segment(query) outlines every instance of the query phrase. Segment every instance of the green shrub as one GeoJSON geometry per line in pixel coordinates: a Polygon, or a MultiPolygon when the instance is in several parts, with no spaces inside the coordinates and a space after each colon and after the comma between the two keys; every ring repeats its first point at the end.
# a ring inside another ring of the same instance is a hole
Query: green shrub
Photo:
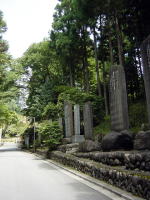
{"type": "Polygon", "coordinates": [[[147,109],[145,103],[146,102],[137,102],[139,103],[132,104],[129,108],[129,118],[131,130],[135,131],[133,132],[137,131],[136,132],[140,129],[142,124],[145,123],[143,124],[147,123],[148,118],[147,117],[147,109]]]}
{"type": "Polygon", "coordinates": [[[44,143],[45,143],[47,147],[48,146],[50,150],[54,150],[57,146],[57,145],[61,143],[61,139],[63,138],[62,132],[58,124],[58,122],[54,121],[56,122],[43,121],[45,122],[40,123],[38,128],[38,132],[41,134],[41,138],[44,143]]]}
{"type": "Polygon", "coordinates": [[[43,117],[49,118],[55,120],[57,118],[58,118],[59,107],[57,106],[58,105],[51,102],[49,102],[44,109],[44,112],[42,113],[43,117]]]}
{"type": "Polygon", "coordinates": [[[110,124],[110,116],[105,116],[104,120],[102,121],[101,122],[99,125],[94,128],[94,134],[95,136],[101,134],[103,136],[111,131],[110,124]]]}
{"type": "Polygon", "coordinates": [[[83,108],[84,103],[90,101],[92,105],[93,111],[93,118],[94,126],[96,126],[102,120],[103,120],[105,113],[104,103],[104,99],[103,98],[91,93],[87,93],[77,88],[71,87],[59,86],[61,87],[57,87],[56,89],[57,93],[59,91],[58,105],[62,105],[62,109],[63,109],[63,105],[65,101],[69,102],[73,104],[79,104],[81,107],[82,110],[83,108]]]}
{"type": "Polygon", "coordinates": [[[22,135],[25,131],[28,126],[28,124],[24,123],[20,121],[21,122],[16,123],[18,124],[13,124],[9,126],[6,132],[10,137],[12,137],[16,135],[22,135]]]}

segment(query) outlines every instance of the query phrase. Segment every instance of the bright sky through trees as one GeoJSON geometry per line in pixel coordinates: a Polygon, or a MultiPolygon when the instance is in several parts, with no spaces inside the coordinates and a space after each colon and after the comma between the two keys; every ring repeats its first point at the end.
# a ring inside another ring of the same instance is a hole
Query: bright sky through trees
{"type": "Polygon", "coordinates": [[[53,12],[54,14],[54,7],[56,6],[57,0],[0,0],[0,10],[2,10],[4,16],[4,20],[6,21],[8,29],[4,36],[4,38],[8,41],[9,45],[9,51],[11,55],[15,58],[20,57],[32,43],[38,42],[43,40],[43,38],[48,37],[48,33],[51,27],[53,12]]]}

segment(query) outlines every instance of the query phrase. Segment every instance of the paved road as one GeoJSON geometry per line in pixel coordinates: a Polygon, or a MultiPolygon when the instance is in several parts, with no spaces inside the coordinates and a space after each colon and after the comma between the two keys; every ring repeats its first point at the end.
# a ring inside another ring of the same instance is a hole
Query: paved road
{"type": "MultiPolygon", "coordinates": [[[[32,154],[20,151],[15,144],[8,143],[1,147],[0,148],[0,200],[111,200],[103,194],[97,191],[90,187],[82,181],[69,173],[68,173],[52,164],[33,155],[32,154]]],[[[118,200],[121,198],[116,198],[118,200]]]]}

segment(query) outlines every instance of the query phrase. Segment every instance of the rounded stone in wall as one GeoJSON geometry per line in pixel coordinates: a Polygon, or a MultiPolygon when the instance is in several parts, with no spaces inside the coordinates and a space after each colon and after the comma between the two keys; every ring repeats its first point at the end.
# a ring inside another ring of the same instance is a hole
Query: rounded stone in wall
{"type": "Polygon", "coordinates": [[[147,150],[145,149],[150,150],[150,129],[149,131],[145,131],[144,133],[144,131],[140,131],[136,136],[134,142],[134,149],[139,150],[147,150]]]}
{"type": "Polygon", "coordinates": [[[101,144],[95,141],[89,140],[85,140],[85,141],[79,144],[79,152],[85,152],[96,151],[100,151],[101,149],[101,144]]]}

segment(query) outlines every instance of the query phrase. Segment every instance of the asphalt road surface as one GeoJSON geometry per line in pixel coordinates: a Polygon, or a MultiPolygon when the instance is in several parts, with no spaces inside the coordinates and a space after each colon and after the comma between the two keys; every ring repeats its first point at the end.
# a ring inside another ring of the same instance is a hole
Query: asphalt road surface
{"type": "MultiPolygon", "coordinates": [[[[110,198],[106,196],[102,193],[89,186],[79,179],[69,173],[66,172],[60,168],[34,155],[29,153],[23,152],[17,148],[16,144],[11,143],[7,143],[3,145],[5,146],[0,147],[0,200],[110,200],[110,198]]],[[[115,198],[116,200],[120,200],[122,198],[115,198]]]]}

